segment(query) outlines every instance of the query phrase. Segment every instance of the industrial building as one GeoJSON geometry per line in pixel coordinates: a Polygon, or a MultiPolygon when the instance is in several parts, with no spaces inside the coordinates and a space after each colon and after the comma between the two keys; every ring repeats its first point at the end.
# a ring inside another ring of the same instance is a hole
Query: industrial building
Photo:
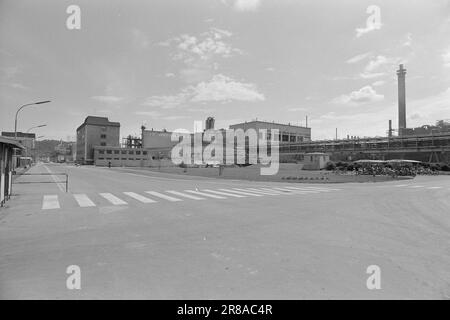
{"type": "Polygon", "coordinates": [[[279,135],[278,140],[280,144],[287,143],[296,143],[311,140],[311,128],[300,126],[293,125],[289,124],[282,124],[278,123],[255,120],[251,121],[232,125],[229,126],[229,128],[234,130],[241,129],[245,131],[248,129],[253,129],[258,132],[262,129],[266,129],[269,136],[270,130],[275,129],[279,130],[279,135]]]}
{"type": "Polygon", "coordinates": [[[120,147],[120,122],[110,122],[107,117],[88,116],[83,123],[77,129],[76,162],[82,164],[94,164],[94,147],[99,146],[120,147]]]}

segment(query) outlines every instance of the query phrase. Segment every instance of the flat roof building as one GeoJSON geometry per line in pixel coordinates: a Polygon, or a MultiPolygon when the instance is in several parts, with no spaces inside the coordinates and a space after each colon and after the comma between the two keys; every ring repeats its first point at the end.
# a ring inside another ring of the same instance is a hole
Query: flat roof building
{"type": "Polygon", "coordinates": [[[120,147],[120,122],[110,122],[107,117],[88,116],[83,123],[77,129],[76,158],[76,163],[87,164],[94,164],[94,146],[101,146],[120,147]]]}
{"type": "Polygon", "coordinates": [[[270,135],[270,129],[279,129],[279,139],[280,144],[285,143],[291,143],[307,141],[311,141],[311,128],[300,126],[293,125],[289,124],[284,124],[278,123],[255,120],[251,121],[232,125],[229,126],[229,128],[234,130],[238,129],[242,129],[245,131],[248,129],[253,129],[257,131],[261,129],[266,129],[270,135]]]}

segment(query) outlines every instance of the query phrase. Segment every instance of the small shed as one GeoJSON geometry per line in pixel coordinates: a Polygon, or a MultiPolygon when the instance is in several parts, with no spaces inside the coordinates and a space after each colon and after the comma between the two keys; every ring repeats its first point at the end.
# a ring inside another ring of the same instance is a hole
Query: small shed
{"type": "Polygon", "coordinates": [[[15,139],[7,138],[0,136],[0,204],[2,207],[6,200],[8,200],[11,194],[12,180],[12,173],[14,169],[13,160],[14,148],[24,149],[24,147],[17,141],[15,139]]]}
{"type": "Polygon", "coordinates": [[[325,153],[316,152],[314,153],[306,153],[304,156],[304,162],[303,169],[306,170],[320,170],[325,168],[328,161],[329,163],[330,159],[330,155],[325,153]]]}

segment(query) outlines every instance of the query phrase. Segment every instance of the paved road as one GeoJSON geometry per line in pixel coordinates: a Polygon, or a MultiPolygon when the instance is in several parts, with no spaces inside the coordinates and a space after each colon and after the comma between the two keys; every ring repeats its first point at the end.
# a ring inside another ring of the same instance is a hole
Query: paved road
{"type": "MultiPolygon", "coordinates": [[[[450,298],[450,177],[421,177],[405,182],[354,184],[330,184],[270,183],[188,177],[132,169],[81,167],[51,164],[34,166],[29,173],[67,172],[70,178],[69,193],[65,192],[63,184],[14,184],[14,195],[5,208],[0,209],[0,297],[9,299],[26,298],[49,299],[125,298],[178,299],[327,299],[450,298]],[[66,268],[75,264],[81,268],[81,290],[68,290],[66,286],[66,268]],[[381,269],[381,290],[367,290],[368,265],[378,265],[381,269]]],[[[33,181],[38,177],[22,176],[17,181],[33,181]]],[[[39,177],[51,182],[59,176],[39,177]]]]}

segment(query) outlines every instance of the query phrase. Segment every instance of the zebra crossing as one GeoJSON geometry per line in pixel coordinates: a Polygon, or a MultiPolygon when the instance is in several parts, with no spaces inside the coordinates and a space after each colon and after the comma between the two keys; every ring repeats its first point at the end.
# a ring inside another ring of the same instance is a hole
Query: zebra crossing
{"type": "MultiPolygon", "coordinates": [[[[303,195],[334,192],[342,189],[323,187],[296,187],[292,186],[280,187],[233,187],[214,189],[203,189],[187,190],[146,191],[139,193],[128,191],[114,194],[110,193],[101,193],[90,195],[78,193],[67,195],[74,199],[77,207],[86,208],[100,206],[106,204],[116,206],[127,206],[134,202],[149,204],[160,202],[164,202],[199,201],[211,199],[221,200],[243,198],[281,196],[303,195]],[[95,202],[94,198],[99,198],[103,200],[95,202]]],[[[41,210],[53,210],[61,208],[60,199],[56,193],[51,195],[43,195],[41,210]]]]}

